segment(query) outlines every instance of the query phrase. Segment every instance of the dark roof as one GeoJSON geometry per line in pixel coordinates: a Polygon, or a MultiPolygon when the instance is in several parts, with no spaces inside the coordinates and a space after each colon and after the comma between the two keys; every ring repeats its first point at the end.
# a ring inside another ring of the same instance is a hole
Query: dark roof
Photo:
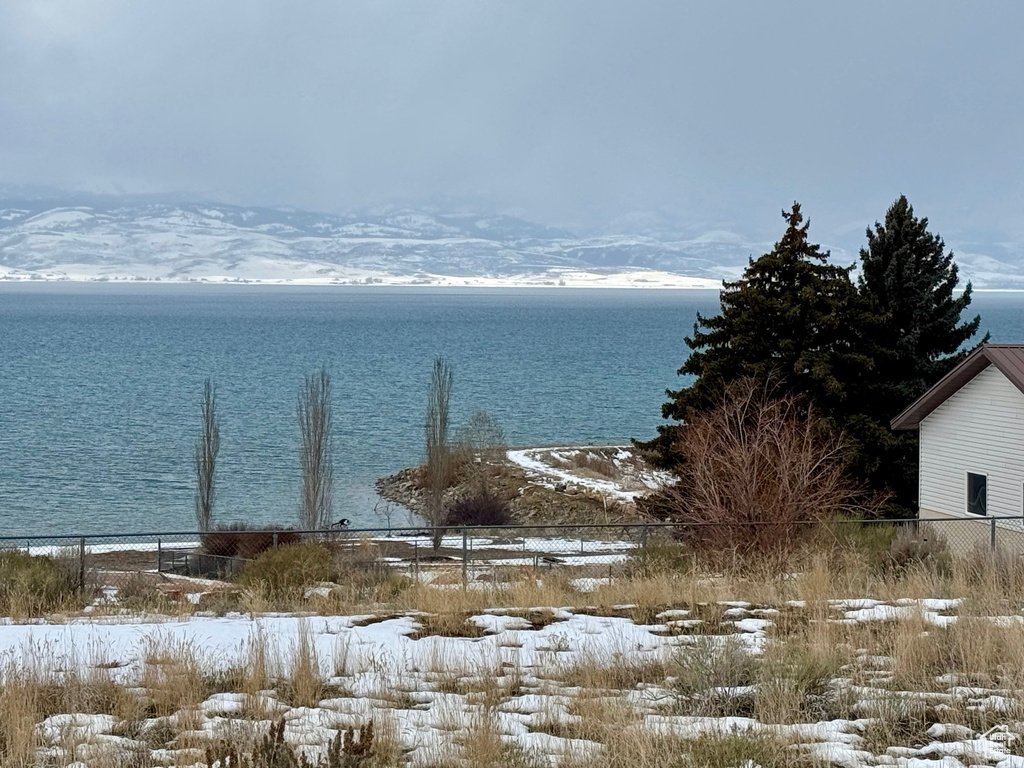
{"type": "Polygon", "coordinates": [[[972,351],[970,355],[901,413],[892,420],[891,425],[893,429],[909,429],[916,428],[920,422],[946,400],[986,368],[990,365],[994,366],[1024,394],[1024,344],[984,344],[972,351]]]}

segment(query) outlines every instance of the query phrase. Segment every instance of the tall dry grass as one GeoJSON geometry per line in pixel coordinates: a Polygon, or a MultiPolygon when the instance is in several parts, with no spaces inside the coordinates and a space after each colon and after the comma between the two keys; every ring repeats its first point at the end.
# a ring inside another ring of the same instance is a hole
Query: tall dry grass
{"type": "MultiPolygon", "coordinates": [[[[1024,720],[1024,623],[1018,618],[1024,597],[1024,566],[1017,559],[985,552],[951,560],[902,558],[896,566],[890,550],[893,539],[873,532],[854,542],[823,529],[812,547],[801,548],[780,561],[704,562],[674,542],[658,542],[648,558],[631,563],[625,575],[586,594],[574,588],[570,572],[520,571],[512,579],[480,589],[445,589],[409,581],[382,588],[342,584],[329,597],[313,602],[292,595],[290,605],[334,613],[388,615],[417,611],[421,641],[435,644],[416,680],[433,691],[461,696],[475,713],[468,729],[453,730],[460,765],[537,765],[537,755],[511,747],[502,735],[503,705],[524,693],[549,693],[568,698],[530,726],[549,735],[605,745],[599,755],[566,750],[561,765],[622,768],[759,765],[805,765],[788,739],[787,725],[823,720],[874,717],[863,736],[874,751],[920,742],[932,722],[960,723],[977,733],[1005,720],[1024,720]],[[511,637],[487,659],[470,661],[437,637],[468,638],[483,633],[466,619],[489,608],[509,608],[537,629],[561,620],[554,611],[530,607],[567,606],[602,615],[628,617],[641,624],[662,625],[661,611],[683,607],[698,624],[687,630],[695,635],[669,652],[654,654],[623,645],[610,655],[571,655],[553,647],[525,669],[511,637]],[[684,740],[645,729],[645,711],[631,703],[650,691],[666,714],[712,717],[744,715],[777,729],[769,734],[722,734],[684,740]],[[962,599],[946,616],[909,603],[889,620],[847,621],[835,601],[866,597],[889,601],[941,597],[962,599]],[[770,621],[759,654],[725,633],[734,631],[720,601],[746,601],[770,621]],[[997,690],[1004,699],[998,714],[980,710],[959,687],[997,690]]],[[[280,713],[265,691],[290,706],[316,707],[325,697],[339,695],[370,663],[382,689],[374,693],[381,766],[401,765],[401,746],[388,708],[413,709],[419,705],[400,681],[402,662],[365,660],[340,636],[331,658],[320,658],[308,624],[302,623],[293,644],[283,648],[256,626],[235,660],[208,659],[201,648],[157,636],[146,645],[137,670],[97,649],[86,649],[68,665],[53,665],[55,649],[40,647],[0,663],[0,765],[33,766],[41,741],[34,727],[49,715],[78,712],[113,715],[126,732],[146,719],[174,717],[146,738],[153,749],[165,746],[200,726],[199,705],[213,693],[228,691],[245,694],[242,720],[270,720],[280,713]]],[[[255,588],[244,598],[254,613],[288,605],[255,588]]]]}

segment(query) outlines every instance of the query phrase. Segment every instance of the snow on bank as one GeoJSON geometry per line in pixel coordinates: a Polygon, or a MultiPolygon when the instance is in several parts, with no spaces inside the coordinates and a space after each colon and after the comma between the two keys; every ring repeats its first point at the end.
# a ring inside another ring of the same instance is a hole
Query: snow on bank
{"type": "Polygon", "coordinates": [[[638,457],[627,447],[610,447],[616,452],[607,459],[615,468],[619,476],[615,479],[604,479],[587,476],[573,466],[573,460],[588,454],[596,459],[602,458],[607,448],[576,447],[531,448],[508,451],[507,456],[510,461],[524,469],[529,477],[540,484],[553,489],[559,484],[571,485],[593,491],[614,500],[633,503],[639,495],[671,483],[674,477],[669,473],[648,468],[634,469],[638,457]],[[627,481],[633,487],[627,489],[624,485],[627,481]]]}

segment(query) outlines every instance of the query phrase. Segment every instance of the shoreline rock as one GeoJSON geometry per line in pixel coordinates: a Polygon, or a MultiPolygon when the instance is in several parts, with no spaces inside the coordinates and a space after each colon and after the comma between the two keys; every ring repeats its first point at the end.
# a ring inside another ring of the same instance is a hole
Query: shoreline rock
{"type": "MultiPolygon", "coordinates": [[[[594,490],[564,482],[541,482],[538,478],[530,477],[522,467],[511,462],[504,455],[499,458],[484,459],[478,458],[457,470],[456,483],[445,492],[445,505],[478,492],[482,487],[508,502],[514,523],[525,525],[563,524],[572,525],[643,522],[635,504],[612,499],[594,490]]],[[[383,499],[406,507],[415,514],[422,516],[427,504],[427,493],[418,483],[421,467],[411,467],[377,480],[374,487],[383,499]]]]}

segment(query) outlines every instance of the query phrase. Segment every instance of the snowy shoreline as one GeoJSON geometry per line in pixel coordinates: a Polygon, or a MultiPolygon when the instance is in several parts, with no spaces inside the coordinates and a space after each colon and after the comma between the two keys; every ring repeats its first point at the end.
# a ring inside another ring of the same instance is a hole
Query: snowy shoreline
{"type": "Polygon", "coordinates": [[[497,277],[438,275],[434,274],[394,275],[383,273],[370,273],[360,270],[332,270],[332,276],[303,275],[299,276],[211,275],[178,278],[144,273],[143,270],[100,274],[73,271],[75,266],[69,265],[67,270],[49,270],[38,272],[0,269],[0,283],[21,284],[67,283],[86,284],[193,285],[218,285],[309,286],[435,288],[584,288],[631,289],[718,290],[722,281],[651,270],[639,270],[606,274],[579,270],[563,270],[497,277]]]}

